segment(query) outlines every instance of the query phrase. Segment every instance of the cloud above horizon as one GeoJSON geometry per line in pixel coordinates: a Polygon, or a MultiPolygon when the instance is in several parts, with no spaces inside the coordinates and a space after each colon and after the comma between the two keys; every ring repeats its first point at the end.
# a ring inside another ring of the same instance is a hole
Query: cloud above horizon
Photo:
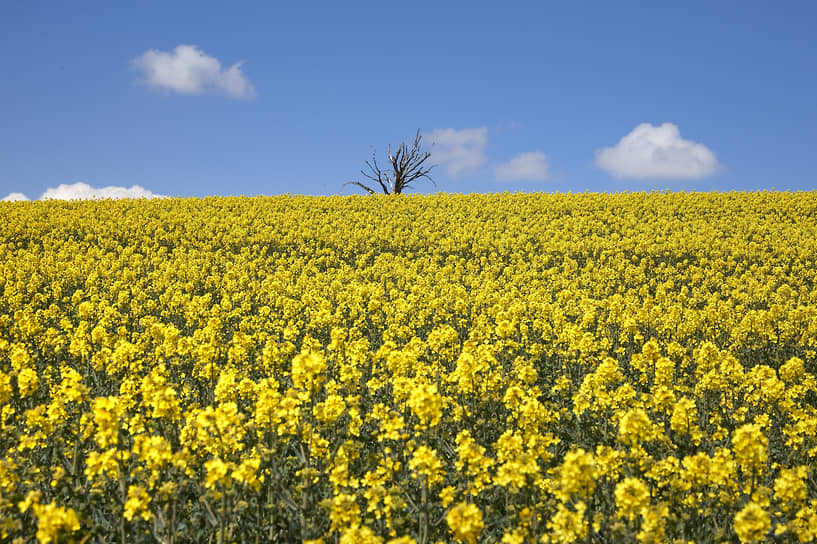
{"type": "Polygon", "coordinates": [[[542,152],[521,153],[507,162],[497,165],[494,170],[496,179],[500,181],[511,181],[515,180],[534,181],[543,181],[548,179],[548,163],[546,155],[542,152]]]}
{"type": "Polygon", "coordinates": [[[431,161],[443,167],[449,176],[454,177],[476,173],[486,161],[484,149],[487,141],[487,127],[483,127],[458,130],[452,128],[442,129],[436,129],[429,133],[423,135],[431,144],[431,161]]]}
{"type": "Polygon", "coordinates": [[[141,72],[147,85],[153,88],[181,94],[205,94],[226,95],[239,99],[251,99],[255,97],[255,89],[241,69],[243,61],[238,62],[223,70],[219,60],[206,54],[194,45],[179,45],[171,52],[165,52],[154,49],[148,50],[131,62],[141,72]]]}
{"type": "Polygon", "coordinates": [[[664,123],[659,126],[654,126],[648,123],[641,123],[614,146],[597,150],[595,164],[599,168],[618,178],[648,179],[652,178],[671,179],[698,179],[713,174],[721,168],[714,153],[701,143],[683,139],[677,126],[671,123],[664,123]]]}
{"type": "MultiPolygon", "coordinates": [[[[39,200],[53,199],[58,200],[68,200],[79,199],[83,200],[100,199],[143,198],[149,199],[156,198],[167,198],[166,195],[157,194],[138,185],[134,185],[129,188],[114,186],[108,186],[100,188],[95,188],[82,182],[71,184],[61,184],[55,188],[49,188],[40,196],[39,200]]],[[[14,192],[4,198],[3,201],[26,201],[30,200],[24,193],[14,192]]]]}
{"type": "Polygon", "coordinates": [[[13,192],[8,195],[1,200],[7,202],[23,201],[27,201],[31,200],[23,193],[19,192],[13,192]]]}

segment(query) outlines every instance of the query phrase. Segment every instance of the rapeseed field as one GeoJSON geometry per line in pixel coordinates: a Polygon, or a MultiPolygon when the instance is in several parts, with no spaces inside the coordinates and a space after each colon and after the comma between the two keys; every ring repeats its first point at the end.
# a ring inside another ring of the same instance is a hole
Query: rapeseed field
{"type": "Polygon", "coordinates": [[[416,543],[811,542],[817,539],[817,193],[727,193],[532,194],[333,197],[277,197],[0,203],[0,540],[7,542],[209,542],[416,543]]]}

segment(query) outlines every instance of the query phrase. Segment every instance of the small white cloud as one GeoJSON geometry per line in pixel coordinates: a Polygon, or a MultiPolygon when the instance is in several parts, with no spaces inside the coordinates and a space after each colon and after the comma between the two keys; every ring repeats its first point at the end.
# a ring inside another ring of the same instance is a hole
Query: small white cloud
{"type": "Polygon", "coordinates": [[[19,192],[12,192],[1,200],[6,202],[23,201],[27,201],[31,200],[24,194],[19,192]]]}
{"type": "Polygon", "coordinates": [[[55,188],[51,188],[47,189],[40,198],[41,200],[52,199],[61,200],[84,199],[104,199],[108,198],[112,199],[129,198],[166,198],[165,195],[156,194],[138,185],[135,185],[129,188],[114,186],[109,186],[101,188],[95,188],[85,183],[79,182],[72,184],[62,184],[55,188]]]}
{"type": "Polygon", "coordinates": [[[633,178],[696,179],[711,175],[721,168],[714,153],[702,144],[681,138],[678,127],[670,122],[655,127],[648,123],[642,123],[621,139],[617,145],[596,151],[596,166],[619,178],[633,178]]]}
{"type": "Polygon", "coordinates": [[[444,167],[447,174],[452,177],[475,173],[486,161],[484,150],[487,139],[487,127],[456,130],[451,128],[447,129],[435,129],[431,133],[423,135],[431,142],[431,157],[432,161],[444,167]]]}
{"type": "Polygon", "coordinates": [[[507,162],[496,166],[495,171],[496,179],[500,181],[522,180],[537,181],[545,181],[548,177],[548,164],[546,156],[543,152],[532,152],[518,155],[507,162]]]}
{"type": "Polygon", "coordinates": [[[250,99],[255,97],[255,89],[241,70],[242,60],[223,70],[219,59],[205,55],[196,45],[179,45],[171,52],[165,52],[153,49],[147,51],[131,62],[142,72],[146,83],[150,86],[159,89],[176,92],[180,94],[226,94],[234,98],[250,99]]]}

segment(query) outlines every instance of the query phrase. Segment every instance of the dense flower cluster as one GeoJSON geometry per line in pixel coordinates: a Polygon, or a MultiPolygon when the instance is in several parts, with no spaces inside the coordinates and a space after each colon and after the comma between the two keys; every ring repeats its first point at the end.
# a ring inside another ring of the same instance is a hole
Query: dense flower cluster
{"type": "Polygon", "coordinates": [[[810,542],[817,539],[817,291],[817,193],[544,194],[236,198],[0,203],[0,540],[7,542],[266,542],[461,543],[678,542],[810,542]]]}

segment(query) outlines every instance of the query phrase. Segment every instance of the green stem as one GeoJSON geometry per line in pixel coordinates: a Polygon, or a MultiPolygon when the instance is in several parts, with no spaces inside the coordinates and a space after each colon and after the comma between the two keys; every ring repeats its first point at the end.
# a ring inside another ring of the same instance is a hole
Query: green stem
{"type": "Polygon", "coordinates": [[[222,492],[222,501],[221,508],[219,514],[219,527],[218,544],[224,544],[224,540],[226,525],[225,521],[227,516],[227,497],[226,492],[222,492]]]}
{"type": "Polygon", "coordinates": [[[170,529],[170,533],[169,544],[175,544],[175,530],[177,507],[177,503],[175,499],[172,502],[172,509],[170,529]]]}
{"type": "Polygon", "coordinates": [[[427,544],[428,534],[428,516],[427,512],[428,490],[428,483],[427,478],[423,476],[423,482],[421,490],[421,497],[420,514],[419,518],[420,522],[420,539],[419,544],[427,544]]]}
{"type": "MultiPolygon", "coordinates": [[[[273,501],[274,495],[273,491],[272,472],[270,469],[269,476],[266,481],[267,487],[267,507],[269,515],[269,540],[271,543],[274,539],[274,531],[275,513],[273,501]]],[[[273,438],[271,430],[267,430],[266,432],[270,453],[273,449],[273,438]]]]}
{"type": "MultiPolygon", "coordinates": [[[[120,494],[123,507],[127,501],[127,493],[124,469],[119,453],[121,452],[117,446],[116,452],[119,481],[120,494]]],[[[121,516],[120,514],[120,522],[119,526],[121,543],[126,544],[126,540],[124,510],[121,516]]]]}

